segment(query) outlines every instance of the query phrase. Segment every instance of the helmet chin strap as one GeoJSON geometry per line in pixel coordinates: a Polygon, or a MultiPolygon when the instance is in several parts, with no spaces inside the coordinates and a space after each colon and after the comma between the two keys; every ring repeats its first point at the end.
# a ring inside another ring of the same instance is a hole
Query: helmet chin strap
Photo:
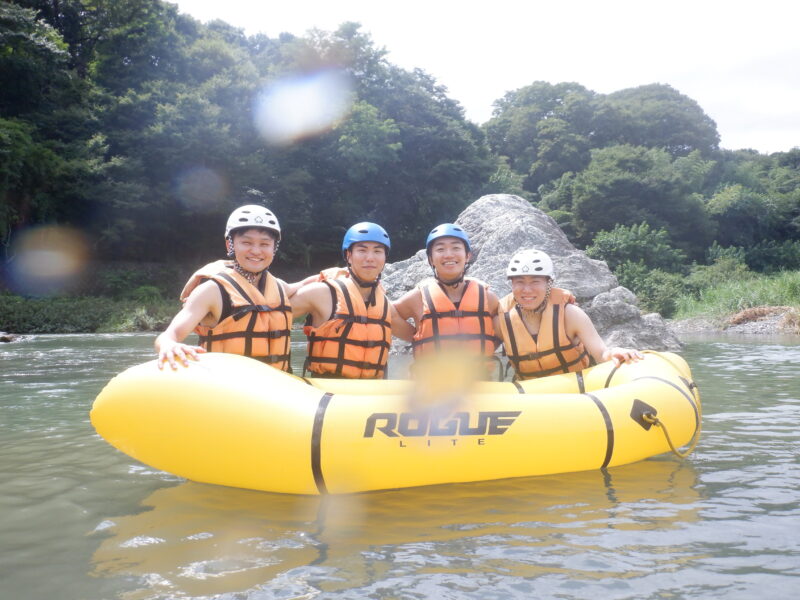
{"type": "Polygon", "coordinates": [[[347,269],[350,276],[360,288],[372,288],[366,302],[366,306],[374,306],[376,303],[376,290],[381,278],[381,272],[375,280],[368,282],[363,280],[356,275],[352,268],[351,264],[348,261],[347,269]]]}
{"type": "MultiPolygon", "coordinates": [[[[530,312],[535,313],[543,313],[547,306],[549,299],[552,287],[553,287],[553,281],[550,277],[547,284],[545,297],[538,307],[530,310],[530,312]]],[[[517,302],[517,306],[522,310],[529,310],[527,309],[523,309],[517,302]]]]}
{"type": "Polygon", "coordinates": [[[233,266],[234,270],[245,278],[251,285],[256,285],[257,280],[267,272],[269,267],[267,267],[261,271],[257,272],[252,272],[245,269],[240,265],[236,259],[232,239],[229,235],[227,238],[226,236],[227,257],[233,260],[234,264],[233,266]]]}
{"type": "Polygon", "coordinates": [[[433,265],[429,258],[429,264],[432,268],[435,280],[442,285],[450,287],[454,289],[458,287],[464,280],[467,271],[469,267],[469,263],[466,264],[460,276],[454,280],[446,281],[441,278],[438,273],[436,269],[433,265]]]}

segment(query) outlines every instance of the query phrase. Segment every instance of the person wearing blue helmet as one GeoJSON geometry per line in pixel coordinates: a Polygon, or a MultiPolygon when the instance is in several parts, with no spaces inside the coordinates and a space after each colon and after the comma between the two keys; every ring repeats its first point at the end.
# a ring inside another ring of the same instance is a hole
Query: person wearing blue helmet
{"type": "Polygon", "coordinates": [[[493,318],[497,313],[498,297],[480,280],[465,276],[472,255],[470,241],[465,231],[458,224],[444,223],[432,229],[426,240],[426,253],[428,262],[433,270],[433,277],[422,281],[417,287],[404,295],[395,305],[401,317],[414,320],[416,327],[413,344],[415,358],[430,352],[451,348],[487,357],[493,356],[497,340],[494,335],[493,318]]]}
{"type": "Polygon", "coordinates": [[[392,243],[383,226],[363,221],[349,228],[343,237],[342,252],[347,269],[334,268],[321,272],[318,282],[305,285],[292,298],[293,314],[308,314],[304,330],[308,338],[308,355],[303,369],[318,377],[351,378],[385,378],[392,335],[411,342],[413,327],[400,317],[384,292],[380,279],[392,243]]]}

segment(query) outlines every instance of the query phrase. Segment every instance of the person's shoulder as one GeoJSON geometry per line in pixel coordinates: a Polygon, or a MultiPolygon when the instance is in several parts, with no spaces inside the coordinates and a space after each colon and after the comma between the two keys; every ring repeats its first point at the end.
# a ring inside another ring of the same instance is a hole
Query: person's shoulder
{"type": "Polygon", "coordinates": [[[580,307],[573,303],[567,303],[564,308],[566,318],[585,319],[589,319],[588,315],[583,311],[580,307]]]}

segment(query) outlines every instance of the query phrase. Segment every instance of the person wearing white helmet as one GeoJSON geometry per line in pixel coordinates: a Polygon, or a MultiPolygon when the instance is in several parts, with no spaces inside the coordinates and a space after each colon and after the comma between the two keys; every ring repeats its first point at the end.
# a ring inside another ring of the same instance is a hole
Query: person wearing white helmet
{"type": "Polygon", "coordinates": [[[525,249],[514,253],[505,272],[511,284],[511,293],[500,300],[499,314],[495,318],[495,329],[501,338],[510,364],[515,369],[515,380],[521,380],[583,370],[590,364],[590,358],[597,362],[612,360],[617,364],[638,360],[643,357],[638,350],[623,348],[608,348],[585,312],[574,304],[574,297],[567,291],[553,285],[555,275],[553,262],[549,255],[537,249],[525,249]]]}
{"type": "Polygon", "coordinates": [[[413,319],[416,327],[413,344],[415,358],[444,351],[457,351],[463,355],[485,358],[486,373],[482,373],[482,378],[488,377],[494,366],[494,353],[497,343],[492,318],[497,314],[498,298],[483,281],[465,275],[472,256],[470,241],[465,231],[458,224],[444,223],[432,229],[426,240],[426,252],[428,263],[433,271],[433,277],[424,280],[398,300],[395,305],[401,316],[407,319],[413,319]]]}
{"type": "Polygon", "coordinates": [[[155,342],[160,369],[167,362],[174,370],[178,363],[186,365],[188,359],[197,360],[199,354],[209,351],[229,352],[255,358],[282,370],[290,371],[290,333],[292,322],[292,311],[289,298],[299,284],[288,285],[268,272],[282,237],[278,218],[268,209],[259,205],[246,205],[235,209],[228,218],[225,229],[225,240],[228,260],[220,260],[206,265],[193,274],[181,293],[182,309],[155,342]],[[182,342],[193,330],[199,335],[200,345],[195,347],[182,342]]]}

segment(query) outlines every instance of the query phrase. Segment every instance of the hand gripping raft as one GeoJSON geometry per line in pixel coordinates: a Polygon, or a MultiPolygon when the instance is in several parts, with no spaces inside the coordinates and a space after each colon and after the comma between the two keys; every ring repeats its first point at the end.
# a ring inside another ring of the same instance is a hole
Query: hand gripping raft
{"type": "Polygon", "coordinates": [[[444,408],[420,410],[409,401],[413,383],[399,380],[306,380],[238,355],[209,353],[187,368],[158,370],[155,360],[131,368],[112,379],[95,401],[90,418],[98,433],[117,449],[148,465],[194,481],[251,489],[298,494],[346,493],[457,482],[477,481],[597,469],[638,461],[696,440],[700,430],[701,412],[699,395],[686,362],[675,354],[650,352],[643,361],[614,368],[611,362],[576,372],[516,383],[480,382],[469,395],[444,408]]]}

